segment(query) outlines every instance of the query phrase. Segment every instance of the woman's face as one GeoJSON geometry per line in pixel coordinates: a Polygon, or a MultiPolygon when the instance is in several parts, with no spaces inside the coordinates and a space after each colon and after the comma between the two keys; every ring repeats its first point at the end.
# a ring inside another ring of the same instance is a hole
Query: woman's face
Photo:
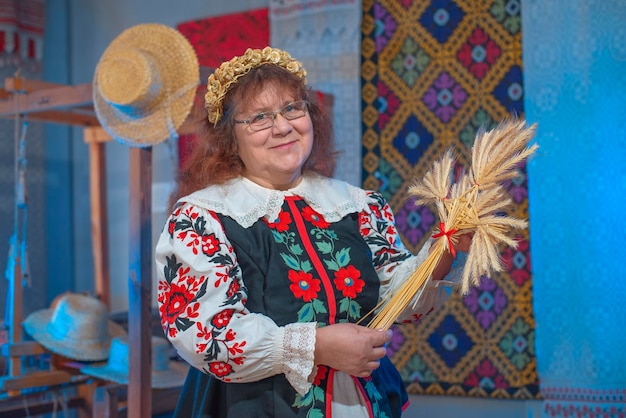
{"type": "Polygon", "coordinates": [[[288,120],[278,112],[291,103],[298,101],[300,97],[294,97],[291,93],[281,90],[275,86],[269,86],[262,89],[259,95],[255,96],[251,101],[238,108],[235,114],[235,119],[239,121],[246,120],[251,120],[261,113],[268,112],[275,112],[273,126],[259,131],[253,131],[247,123],[235,123],[235,133],[237,152],[244,164],[244,176],[258,184],[268,188],[284,190],[294,187],[300,182],[303,165],[311,153],[313,141],[313,126],[308,110],[303,116],[296,119],[288,120]]]}

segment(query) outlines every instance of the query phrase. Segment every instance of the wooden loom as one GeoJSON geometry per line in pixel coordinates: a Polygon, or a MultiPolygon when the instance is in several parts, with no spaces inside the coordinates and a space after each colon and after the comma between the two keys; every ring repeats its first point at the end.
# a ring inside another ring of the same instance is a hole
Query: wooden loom
{"type": "MultiPolygon", "coordinates": [[[[9,417],[24,407],[23,400],[12,406],[11,396],[19,395],[23,389],[73,384],[79,384],[78,396],[69,400],[68,406],[80,408],[81,416],[90,416],[93,409],[94,416],[117,417],[117,400],[126,399],[127,416],[139,418],[149,418],[152,412],[151,367],[151,241],[151,220],[152,148],[129,147],[129,186],[130,190],[129,219],[129,300],[128,323],[130,361],[128,392],[122,396],[119,389],[96,392],[96,398],[101,398],[104,408],[92,404],[95,388],[85,376],[78,376],[53,365],[52,370],[22,374],[22,356],[42,354],[46,351],[36,342],[23,342],[21,329],[23,297],[19,261],[16,265],[13,299],[14,313],[10,329],[10,343],[2,347],[2,352],[9,362],[9,377],[1,380],[0,390],[7,391],[9,395],[5,408],[0,404],[0,415],[9,417]]],[[[0,118],[15,119],[26,114],[29,121],[60,123],[84,128],[83,138],[89,149],[91,221],[93,244],[94,275],[96,296],[110,308],[108,235],[108,224],[106,202],[106,174],[105,144],[112,140],[99,124],[93,108],[91,83],[72,86],[61,85],[16,77],[6,79],[4,86],[0,91],[0,118]]],[[[159,400],[168,400],[170,405],[177,398],[168,391],[168,396],[159,395],[154,401],[159,410],[159,400]]],[[[51,410],[52,405],[29,405],[30,412],[51,410]]],[[[184,133],[188,126],[184,123],[179,132],[184,133]]]]}

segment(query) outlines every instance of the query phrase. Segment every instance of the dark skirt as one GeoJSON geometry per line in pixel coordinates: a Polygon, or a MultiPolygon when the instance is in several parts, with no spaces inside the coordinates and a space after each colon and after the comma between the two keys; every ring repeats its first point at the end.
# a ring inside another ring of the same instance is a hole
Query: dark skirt
{"type": "MultiPolygon", "coordinates": [[[[308,412],[308,408],[297,408],[292,406],[296,392],[283,375],[277,375],[257,382],[245,383],[225,383],[194,368],[190,368],[174,414],[174,418],[305,418],[308,412]]],[[[372,408],[375,416],[399,418],[403,410],[408,404],[408,396],[398,371],[386,356],[381,361],[381,367],[374,372],[371,378],[380,395],[376,400],[377,405],[372,408]]]]}

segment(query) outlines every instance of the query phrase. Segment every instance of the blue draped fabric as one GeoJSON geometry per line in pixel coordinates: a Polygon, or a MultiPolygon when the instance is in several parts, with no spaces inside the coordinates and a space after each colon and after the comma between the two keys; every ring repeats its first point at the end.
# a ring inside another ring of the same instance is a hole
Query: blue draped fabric
{"type": "Polygon", "coordinates": [[[527,120],[538,123],[537,143],[541,146],[535,158],[528,163],[530,231],[533,266],[533,301],[536,325],[536,353],[541,395],[544,399],[543,417],[624,417],[626,412],[626,274],[624,267],[626,248],[624,244],[626,185],[626,2],[619,0],[571,0],[565,1],[522,1],[525,107],[527,120]]]}

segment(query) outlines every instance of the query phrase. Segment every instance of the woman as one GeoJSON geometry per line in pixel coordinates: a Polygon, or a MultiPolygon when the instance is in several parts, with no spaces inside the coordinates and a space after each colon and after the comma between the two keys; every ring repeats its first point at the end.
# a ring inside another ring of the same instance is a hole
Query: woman
{"type": "MultiPolygon", "coordinates": [[[[206,101],[209,125],[182,173],[178,200],[157,245],[156,256],[159,277],[158,299],[164,332],[191,367],[175,415],[181,417],[398,417],[407,405],[407,394],[397,371],[384,353],[392,332],[354,324],[367,314],[427,257],[426,247],[415,257],[400,242],[390,207],[379,193],[364,190],[330,178],[336,163],[331,123],[306,84],[306,70],[285,51],[269,48],[249,51],[224,63],[209,77],[206,101]]],[[[441,278],[449,272],[453,257],[447,253],[437,267],[413,310],[397,320],[416,318],[445,300],[441,278]]],[[[456,250],[467,251],[469,239],[464,238],[456,250]]]]}

